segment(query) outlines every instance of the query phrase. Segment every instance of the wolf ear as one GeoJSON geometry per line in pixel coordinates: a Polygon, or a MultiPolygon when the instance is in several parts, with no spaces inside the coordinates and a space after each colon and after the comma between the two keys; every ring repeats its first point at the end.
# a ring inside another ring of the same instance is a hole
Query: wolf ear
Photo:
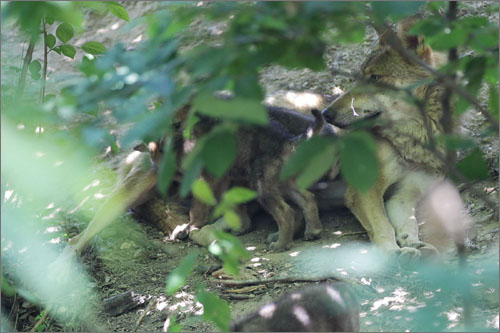
{"type": "Polygon", "coordinates": [[[400,39],[405,47],[410,50],[414,51],[418,56],[420,58],[427,63],[432,64],[433,55],[430,47],[424,43],[424,37],[420,35],[410,35],[409,32],[410,28],[422,17],[419,16],[412,16],[402,20],[398,23],[398,27],[397,34],[400,39]]]}

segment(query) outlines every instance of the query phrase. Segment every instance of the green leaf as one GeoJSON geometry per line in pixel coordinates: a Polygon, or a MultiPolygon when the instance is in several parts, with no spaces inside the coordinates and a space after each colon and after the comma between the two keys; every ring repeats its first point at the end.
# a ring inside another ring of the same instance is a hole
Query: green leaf
{"type": "Polygon", "coordinates": [[[395,19],[399,19],[403,17],[409,16],[417,13],[421,5],[425,3],[422,1],[394,1],[396,2],[388,1],[372,1],[371,3],[372,9],[375,14],[375,17],[379,20],[384,21],[387,17],[395,19]]]}
{"type": "Polygon", "coordinates": [[[467,156],[457,163],[456,167],[467,179],[477,181],[489,179],[489,174],[488,165],[481,152],[480,148],[474,148],[467,156]]]}
{"type": "Polygon", "coordinates": [[[187,255],[173,271],[167,276],[166,281],[166,294],[171,295],[179,290],[186,282],[187,277],[192,271],[196,262],[199,252],[200,251],[195,250],[187,255]]]}
{"type": "Polygon", "coordinates": [[[473,30],[484,27],[488,25],[488,20],[486,17],[474,16],[467,16],[469,17],[464,17],[458,20],[457,24],[471,30],[473,30]]]}
{"type": "Polygon", "coordinates": [[[235,205],[248,202],[256,198],[257,197],[257,193],[256,192],[246,188],[242,187],[234,187],[224,193],[223,200],[231,204],[235,205]]]}
{"type": "Polygon", "coordinates": [[[442,19],[442,16],[432,16],[422,20],[417,21],[409,30],[409,34],[414,35],[422,35],[426,37],[430,37],[435,35],[439,33],[445,29],[446,25],[446,21],[442,19]]]}
{"type": "Polygon", "coordinates": [[[41,67],[41,63],[37,60],[35,60],[31,62],[29,66],[29,70],[31,74],[36,74],[40,72],[42,65],[41,67]]]}
{"type": "Polygon", "coordinates": [[[74,59],[75,53],[76,55],[76,50],[73,46],[69,45],[61,45],[60,48],[62,53],[66,56],[70,57],[70,58],[74,59]]]}
{"type": "Polygon", "coordinates": [[[48,16],[45,17],[45,22],[50,25],[52,25],[53,24],[55,20],[54,17],[48,16]]]}
{"type": "Polygon", "coordinates": [[[61,46],[56,46],[58,47],[54,47],[52,50],[59,54],[60,54],[62,53],[61,48],[61,46]]]}
{"type": "Polygon", "coordinates": [[[182,198],[186,197],[187,195],[190,191],[193,185],[193,184],[198,178],[201,173],[203,167],[203,163],[201,159],[202,158],[200,158],[191,163],[187,169],[185,170],[183,179],[182,180],[180,188],[180,194],[182,198]]]}
{"type": "Polygon", "coordinates": [[[54,35],[50,34],[47,34],[45,38],[45,44],[46,44],[49,49],[50,47],[50,49],[54,47],[56,43],[56,39],[54,35]]]}
{"type": "Polygon", "coordinates": [[[432,48],[436,50],[446,50],[457,47],[462,45],[466,42],[468,35],[467,31],[462,28],[458,27],[453,29],[448,33],[444,31],[429,38],[427,41],[432,48]]]}
{"type": "Polygon", "coordinates": [[[476,146],[475,142],[470,138],[468,138],[460,136],[454,134],[450,134],[446,135],[444,134],[442,135],[441,135],[436,138],[439,143],[444,143],[445,146],[447,150],[451,151],[455,151],[460,150],[469,149],[476,146]]]}
{"type": "Polygon", "coordinates": [[[130,21],[130,19],[127,11],[124,6],[116,2],[107,2],[106,4],[110,12],[115,16],[119,18],[128,22],[130,21]]]}
{"type": "Polygon", "coordinates": [[[241,227],[241,221],[239,216],[234,210],[228,209],[224,214],[224,219],[229,227],[233,230],[239,230],[241,227]]]}
{"type": "Polygon", "coordinates": [[[365,132],[353,132],[340,139],[340,152],[341,172],[346,182],[360,191],[366,191],[374,185],[378,177],[378,171],[379,167],[376,152],[375,142],[369,134],[365,132]]]}
{"type": "MultiPolygon", "coordinates": [[[[314,41],[309,40],[305,41],[297,41],[293,43],[284,43],[281,47],[282,56],[277,61],[278,64],[288,68],[306,67],[316,71],[324,70],[326,65],[322,59],[325,48],[325,44],[321,40],[314,41]]],[[[364,28],[363,33],[364,35],[364,28]]]]}
{"type": "Polygon", "coordinates": [[[332,142],[332,144],[328,145],[320,152],[314,156],[313,156],[306,167],[299,175],[296,179],[296,183],[298,187],[302,189],[306,189],[315,183],[326,173],[330,170],[336,158],[336,154],[335,147],[332,142]]]}
{"type": "Polygon", "coordinates": [[[3,294],[10,297],[14,296],[16,294],[16,290],[15,289],[4,276],[3,271],[1,274],[1,290],[2,294],[3,294]]]}
{"type": "Polygon", "coordinates": [[[281,180],[286,180],[293,176],[298,174],[301,171],[306,169],[312,159],[316,156],[321,154],[326,148],[332,144],[332,142],[329,138],[320,136],[315,136],[310,139],[302,142],[301,142],[296,149],[296,151],[287,162],[284,166],[281,172],[280,177],[281,180]]]}
{"type": "Polygon", "coordinates": [[[220,329],[224,331],[229,331],[229,324],[231,320],[231,313],[230,308],[227,302],[217,297],[217,295],[213,293],[208,292],[200,288],[197,293],[195,299],[203,305],[203,319],[211,321],[220,329]]]}
{"type": "Polygon", "coordinates": [[[215,197],[210,187],[207,182],[201,179],[197,179],[194,183],[192,188],[192,192],[195,197],[199,200],[209,205],[215,205],[217,202],[215,197]]]}
{"type": "Polygon", "coordinates": [[[72,25],[68,23],[61,23],[56,30],[56,37],[64,43],[67,43],[74,35],[74,30],[72,25]]]}
{"type": "Polygon", "coordinates": [[[233,164],[237,154],[237,143],[235,135],[228,130],[218,131],[215,130],[207,136],[201,154],[202,159],[203,157],[204,164],[207,170],[216,177],[219,178],[225,174],[233,164]]]}
{"type": "Polygon", "coordinates": [[[8,65],[8,69],[11,70],[15,71],[16,72],[20,72],[21,70],[19,67],[10,65],[9,67],[8,65]]]}
{"type": "Polygon", "coordinates": [[[164,196],[167,194],[169,187],[176,172],[177,165],[176,160],[176,155],[174,151],[173,146],[172,140],[168,140],[163,149],[164,153],[159,169],[158,174],[158,182],[157,186],[160,193],[164,196]]]}
{"type": "Polygon", "coordinates": [[[101,43],[94,41],[93,41],[85,43],[82,47],[82,49],[86,52],[93,55],[97,55],[102,54],[105,52],[106,52],[106,47],[101,43]]]}
{"type": "Polygon", "coordinates": [[[235,275],[239,274],[239,268],[241,260],[247,259],[251,257],[250,253],[247,251],[238,238],[228,233],[216,230],[215,229],[214,234],[217,241],[213,243],[208,247],[209,252],[216,256],[223,261],[223,269],[230,274],[235,275]]]}
{"type": "Polygon", "coordinates": [[[168,332],[182,332],[183,330],[182,326],[181,324],[177,322],[177,318],[175,314],[170,317],[170,323],[168,327],[168,332]]]}
{"type": "Polygon", "coordinates": [[[193,104],[196,110],[201,114],[216,118],[220,118],[228,120],[233,120],[248,123],[263,125],[268,124],[268,117],[266,108],[261,103],[259,100],[242,98],[238,98],[238,97],[228,101],[224,101],[207,94],[203,94],[194,98],[193,104]]]}
{"type": "Polygon", "coordinates": [[[41,76],[40,73],[31,73],[31,75],[32,79],[36,80],[40,80],[41,76]]]}
{"type": "Polygon", "coordinates": [[[495,85],[491,84],[490,86],[489,84],[489,111],[492,116],[498,121],[499,119],[499,98],[498,87],[495,85]]]}

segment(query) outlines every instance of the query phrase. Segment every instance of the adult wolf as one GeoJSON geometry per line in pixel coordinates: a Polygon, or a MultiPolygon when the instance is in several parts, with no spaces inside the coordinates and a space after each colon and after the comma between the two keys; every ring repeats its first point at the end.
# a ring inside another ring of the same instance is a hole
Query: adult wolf
{"type": "MultiPolygon", "coordinates": [[[[431,80],[432,76],[418,64],[407,59],[390,46],[388,35],[395,33],[387,30],[379,34],[379,44],[363,63],[360,72],[360,83],[351,90],[343,94],[323,111],[326,121],[342,128],[348,127],[355,120],[370,117],[377,117],[376,124],[372,129],[377,145],[376,153],[380,164],[380,171],[375,185],[368,191],[362,193],[349,185],[344,198],[346,205],[358,219],[366,230],[372,242],[384,249],[400,253],[400,262],[407,265],[422,256],[438,252],[433,245],[420,242],[418,232],[418,204],[424,193],[434,184],[444,176],[444,162],[428,148],[431,136],[435,137],[444,132],[441,120],[443,113],[442,101],[443,87],[431,80]],[[425,103],[424,107],[418,107],[407,99],[406,91],[411,91],[412,95],[425,103]],[[374,83],[389,86],[396,89],[377,89],[373,86],[365,83],[374,83]]],[[[425,44],[422,37],[408,34],[408,30],[415,21],[415,17],[399,22],[397,34],[402,45],[431,67],[439,66],[438,56],[425,44]]],[[[438,146],[436,150],[443,154],[443,148],[438,146]]]]}

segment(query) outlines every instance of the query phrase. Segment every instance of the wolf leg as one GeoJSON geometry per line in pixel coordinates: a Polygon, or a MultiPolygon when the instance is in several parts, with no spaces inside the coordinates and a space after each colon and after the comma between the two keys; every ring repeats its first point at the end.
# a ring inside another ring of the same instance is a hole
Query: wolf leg
{"type": "Polygon", "coordinates": [[[298,206],[299,206],[303,213],[306,225],[304,236],[305,240],[311,240],[319,238],[321,233],[323,229],[321,222],[319,218],[318,207],[314,195],[310,192],[306,190],[301,190],[295,186],[291,185],[287,192],[287,196],[298,206]]]}
{"type": "Polygon", "coordinates": [[[376,190],[377,186],[375,186],[370,190],[363,193],[359,192],[351,187],[348,187],[345,198],[346,205],[360,222],[367,232],[372,242],[376,245],[390,253],[395,253],[399,254],[398,261],[402,267],[412,267],[419,259],[421,254],[419,250],[411,247],[399,247],[396,241],[395,231],[386,214],[382,194],[376,190]]]}
{"type": "Polygon", "coordinates": [[[425,256],[437,254],[436,248],[430,244],[425,243],[420,241],[419,237],[417,216],[416,209],[418,202],[426,190],[435,182],[435,178],[420,172],[415,172],[410,174],[399,184],[397,192],[387,201],[385,206],[389,219],[395,230],[398,244],[402,247],[413,247],[419,249],[425,256]]]}
{"type": "Polygon", "coordinates": [[[277,252],[286,250],[290,248],[293,237],[294,225],[293,227],[294,219],[294,211],[284,200],[278,188],[267,189],[265,191],[260,193],[259,200],[264,209],[270,213],[278,225],[279,231],[278,241],[270,243],[270,249],[277,252]]]}

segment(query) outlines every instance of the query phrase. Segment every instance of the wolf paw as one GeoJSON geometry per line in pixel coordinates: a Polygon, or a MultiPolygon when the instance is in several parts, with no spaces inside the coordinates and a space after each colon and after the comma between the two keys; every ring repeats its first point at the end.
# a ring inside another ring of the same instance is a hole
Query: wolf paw
{"type": "Polygon", "coordinates": [[[285,244],[281,243],[278,241],[274,242],[273,242],[269,245],[269,249],[274,252],[282,252],[287,250],[292,246],[289,244],[285,244]]]}
{"type": "Polygon", "coordinates": [[[273,232],[275,233],[270,233],[267,238],[267,243],[270,243],[277,242],[279,238],[279,232],[273,232]]]}
{"type": "Polygon", "coordinates": [[[306,227],[306,230],[304,234],[304,239],[307,240],[314,240],[320,238],[322,230],[322,228],[312,229],[307,229],[306,227]]]}
{"type": "Polygon", "coordinates": [[[435,256],[439,253],[437,249],[432,245],[431,244],[418,241],[410,244],[409,243],[408,247],[418,249],[421,253],[422,257],[426,258],[435,256]]]}
{"type": "Polygon", "coordinates": [[[404,247],[393,251],[397,256],[397,261],[400,266],[405,269],[411,269],[415,267],[418,263],[420,261],[421,253],[418,249],[413,248],[409,247],[404,247]]]}

